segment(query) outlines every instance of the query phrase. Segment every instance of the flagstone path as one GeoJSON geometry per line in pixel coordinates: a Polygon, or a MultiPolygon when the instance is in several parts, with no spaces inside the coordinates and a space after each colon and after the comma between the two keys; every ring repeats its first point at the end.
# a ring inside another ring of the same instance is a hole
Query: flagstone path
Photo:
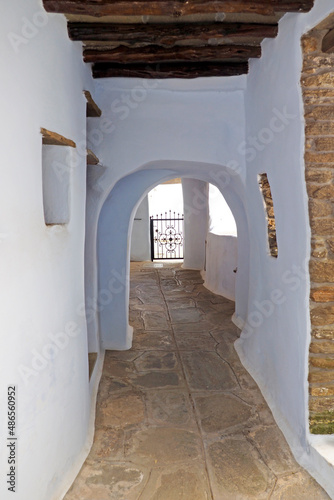
{"type": "Polygon", "coordinates": [[[199,271],[182,270],[179,264],[165,264],[160,268],[148,263],[133,263],[131,276],[130,321],[134,328],[133,349],[125,352],[107,351],[97,402],[96,427],[94,444],[88,457],[65,500],[269,500],[320,500],[329,498],[322,488],[296,463],[255,382],[241,365],[233,345],[240,332],[231,321],[235,303],[210,292],[203,286],[199,271]]]}

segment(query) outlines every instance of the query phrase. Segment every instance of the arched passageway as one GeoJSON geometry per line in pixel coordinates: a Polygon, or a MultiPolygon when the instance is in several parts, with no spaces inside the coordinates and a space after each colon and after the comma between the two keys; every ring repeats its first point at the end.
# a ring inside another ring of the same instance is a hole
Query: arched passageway
{"type": "MultiPolygon", "coordinates": [[[[103,347],[109,349],[127,349],[131,346],[132,336],[132,331],[128,323],[129,269],[129,243],[132,227],[133,218],[137,208],[143,198],[152,187],[164,181],[177,177],[188,179],[198,179],[199,181],[210,182],[218,187],[224,196],[234,215],[238,228],[238,251],[239,259],[236,289],[236,317],[246,318],[248,303],[248,226],[243,194],[243,186],[236,172],[221,165],[205,164],[193,162],[181,162],[161,161],[148,164],[118,181],[107,197],[101,211],[98,231],[99,287],[97,299],[101,302],[100,313],[100,322],[101,338],[103,347]]],[[[191,214],[196,216],[196,196],[185,200],[191,214]]],[[[185,261],[185,267],[195,267],[190,264],[185,261]]]]}
{"type": "Polygon", "coordinates": [[[230,319],[234,308],[233,302],[209,291],[205,288],[199,271],[182,269],[180,263],[151,263],[131,262],[130,313],[134,332],[133,347],[127,352],[107,351],[98,399],[94,445],[84,466],[65,500],[108,498],[126,499],[197,500],[213,500],[239,498],[246,500],[267,500],[271,498],[303,498],[328,500],[326,493],[295,461],[256,384],[240,363],[233,346],[240,332],[230,319]]]}

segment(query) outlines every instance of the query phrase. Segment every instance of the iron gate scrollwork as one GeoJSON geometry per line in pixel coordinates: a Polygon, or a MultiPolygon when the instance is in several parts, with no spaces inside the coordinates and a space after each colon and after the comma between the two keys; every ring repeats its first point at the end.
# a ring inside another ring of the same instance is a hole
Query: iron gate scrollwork
{"type": "Polygon", "coordinates": [[[183,259],[183,226],[184,216],[171,211],[168,213],[162,214],[150,217],[151,256],[151,260],[160,259],[183,259]]]}

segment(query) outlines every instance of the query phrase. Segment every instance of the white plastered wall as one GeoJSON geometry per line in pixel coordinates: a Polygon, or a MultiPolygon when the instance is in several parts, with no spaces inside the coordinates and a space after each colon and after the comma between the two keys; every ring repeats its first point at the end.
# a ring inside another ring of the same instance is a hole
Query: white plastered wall
{"type": "Polygon", "coordinates": [[[132,329],[128,323],[129,293],[129,257],[128,244],[132,229],[133,217],[140,202],[150,189],[161,182],[180,176],[206,182],[210,173],[214,175],[218,186],[224,194],[235,216],[240,232],[240,253],[242,257],[240,264],[240,274],[237,281],[237,310],[243,318],[246,313],[245,309],[247,302],[248,280],[248,261],[247,257],[248,239],[247,225],[244,205],[238,193],[239,188],[242,192],[242,186],[240,178],[234,175],[229,175],[228,169],[219,165],[180,161],[163,161],[148,163],[116,183],[103,206],[99,222],[98,239],[99,280],[98,300],[102,306],[99,311],[102,346],[107,349],[130,349],[132,341],[132,329]],[[225,185],[226,176],[229,177],[229,184],[225,185]],[[117,240],[113,237],[118,234],[117,240]]]}
{"type": "Polygon", "coordinates": [[[133,228],[131,238],[131,248],[130,257],[131,261],[147,261],[151,259],[150,250],[150,228],[149,230],[150,223],[149,208],[148,197],[146,196],[142,201],[138,207],[137,211],[134,218],[133,228]]]}
{"type": "Polygon", "coordinates": [[[308,430],[308,351],[310,339],[309,308],[309,282],[308,263],[310,248],[310,236],[306,188],[304,177],[304,114],[300,82],[302,63],[301,36],[327,16],[334,8],[332,0],[318,0],[310,14],[287,14],[279,23],[279,36],[273,40],[267,40],[262,44],[263,54],[259,61],[252,61],[245,95],[246,115],[246,138],[239,151],[244,151],[247,169],[248,217],[250,228],[250,293],[247,320],[240,339],[237,343],[237,350],[243,362],[258,383],[299,462],[307,468],[325,488],[330,495],[334,498],[334,469],[321,458],[314,447],[315,443],[321,443],[323,451],[333,455],[333,437],[311,437],[308,430]],[[268,174],[275,210],[278,246],[278,259],[269,256],[265,216],[259,221],[259,215],[264,209],[257,176],[264,172],[268,174]]]}
{"type": "MultiPolygon", "coordinates": [[[[246,190],[239,194],[247,213],[244,222],[238,225],[238,237],[249,232],[251,247],[238,244],[239,263],[249,258],[250,268],[246,278],[238,265],[237,294],[248,295],[248,285],[240,292],[240,285],[249,279],[251,293],[248,300],[248,306],[236,311],[235,320],[243,329],[241,340],[236,345],[242,360],[259,384],[296,456],[332,495],[333,471],[312,446],[316,440],[309,435],[307,424],[307,374],[309,335],[308,308],[309,285],[308,278],[309,236],[306,193],[303,168],[304,136],[303,110],[300,86],[301,61],[300,36],[326,17],[334,9],[330,1],[318,1],[311,13],[286,15],[280,22],[280,33],[277,39],[263,42],[263,59],[251,63],[245,95],[246,127],[242,132],[242,92],[224,88],[223,78],[220,91],[201,92],[201,81],[195,84],[196,90],[187,88],[187,93],[180,82],[158,83],[162,87],[132,92],[140,83],[119,80],[112,83],[100,82],[99,87],[102,106],[114,121],[115,126],[112,137],[101,145],[100,157],[107,167],[106,172],[96,183],[103,196],[96,205],[96,220],[105,199],[120,178],[149,163],[152,170],[162,168],[161,162],[196,161],[200,163],[229,165],[239,172],[241,180],[245,181],[246,190]],[[270,256],[264,207],[258,183],[258,174],[268,173],[274,202],[279,250],[278,260],[270,256]],[[244,159],[248,167],[244,171],[244,159]]],[[[244,79],[226,79],[236,88],[244,83],[244,79]]],[[[330,442],[330,438],[322,438],[321,444],[330,442]]],[[[105,332],[108,339],[112,342],[112,333],[105,332]]],[[[208,85],[219,87],[219,81],[208,85]]],[[[109,216],[105,207],[105,223],[109,216]]],[[[206,182],[211,179],[196,177],[206,182]]],[[[131,333],[126,340],[131,343],[131,333]]]]}
{"type": "Polygon", "coordinates": [[[238,252],[237,229],[234,217],[229,207],[224,198],[214,185],[209,185],[209,229],[206,238],[206,265],[205,270],[202,274],[204,279],[204,284],[208,289],[229,299],[235,301],[236,276],[238,261],[238,252]]]}
{"type": "Polygon", "coordinates": [[[205,266],[206,238],[208,227],[208,183],[200,180],[188,178],[182,178],[182,184],[184,207],[184,255],[183,268],[188,269],[192,269],[203,270],[205,266]]]}
{"type": "MultiPolygon", "coordinates": [[[[105,201],[114,187],[121,178],[149,163],[153,165],[150,169],[161,169],[163,162],[194,162],[198,165],[227,165],[229,170],[235,173],[232,177],[239,179],[237,194],[241,201],[244,196],[242,184],[245,176],[243,155],[237,152],[238,145],[244,138],[244,113],[243,92],[245,85],[245,77],[234,77],[226,79],[200,79],[192,81],[162,81],[158,82],[120,79],[108,79],[99,81],[97,85],[97,101],[103,111],[104,121],[111,123],[111,128],[105,127],[94,149],[103,167],[97,167],[89,172],[87,209],[86,268],[86,295],[89,341],[93,345],[99,331],[99,309],[107,310],[103,303],[107,298],[102,296],[97,287],[98,258],[96,244],[98,222],[101,210],[105,201]]],[[[207,169],[205,182],[217,182],[209,167],[202,167],[207,169]]],[[[240,293],[243,297],[239,304],[246,302],[248,286],[240,286],[240,293]]],[[[245,254],[245,270],[240,280],[248,282],[248,262],[245,254]]],[[[221,172],[220,183],[228,185],[230,181],[225,172],[221,172]]],[[[88,136],[96,132],[96,124],[89,124],[88,136]]],[[[240,305],[241,315],[245,314],[245,308],[240,305]]],[[[112,264],[113,269],[119,264],[115,260],[112,264]]],[[[174,177],[178,177],[179,173],[176,167],[174,177]]],[[[150,188],[155,185],[154,176],[150,188]]],[[[118,210],[122,214],[122,205],[118,210]]],[[[124,197],[122,204],[127,204],[124,197]]],[[[241,224],[246,227],[247,221],[241,224]]]]}
{"type": "Polygon", "coordinates": [[[42,168],[42,141],[40,126],[58,133],[80,144],[85,143],[86,105],[82,90],[93,90],[89,68],[83,64],[81,46],[68,40],[66,21],[63,16],[46,14],[39,0],[17,0],[1,3],[0,31],[1,35],[0,51],[2,68],[0,86],[2,100],[0,210],[1,337],[0,341],[1,389],[1,432],[0,469],[2,473],[0,484],[0,499],[14,498],[18,500],[58,500],[72,481],[88,448],[92,388],[88,384],[87,337],[84,308],[79,315],[76,310],[84,301],[84,259],[86,164],[85,153],[75,155],[70,171],[69,224],[45,226],[43,210],[42,168]],[[17,386],[17,493],[8,492],[5,478],[8,471],[6,440],[6,403],[7,385],[17,386]]]}

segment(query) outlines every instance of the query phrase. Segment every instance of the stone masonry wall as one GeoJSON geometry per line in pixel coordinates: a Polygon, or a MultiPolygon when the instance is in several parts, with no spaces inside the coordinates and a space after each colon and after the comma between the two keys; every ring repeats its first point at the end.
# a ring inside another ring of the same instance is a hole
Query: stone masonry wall
{"type": "Polygon", "coordinates": [[[334,434],[334,216],[334,184],[333,180],[334,168],[334,53],[328,54],[322,52],[322,39],[327,33],[329,24],[322,23],[321,27],[313,30],[303,37],[302,42],[304,61],[301,83],[302,84],[305,112],[306,139],[305,150],[305,171],[309,201],[309,211],[312,240],[310,267],[311,290],[310,299],[312,334],[309,363],[309,401],[310,431],[315,434],[334,434]]]}
{"type": "Polygon", "coordinates": [[[270,184],[266,173],[259,175],[259,183],[261,191],[263,196],[266,213],[268,232],[268,239],[270,255],[276,258],[278,257],[278,250],[277,241],[276,226],[274,208],[270,184]]]}

